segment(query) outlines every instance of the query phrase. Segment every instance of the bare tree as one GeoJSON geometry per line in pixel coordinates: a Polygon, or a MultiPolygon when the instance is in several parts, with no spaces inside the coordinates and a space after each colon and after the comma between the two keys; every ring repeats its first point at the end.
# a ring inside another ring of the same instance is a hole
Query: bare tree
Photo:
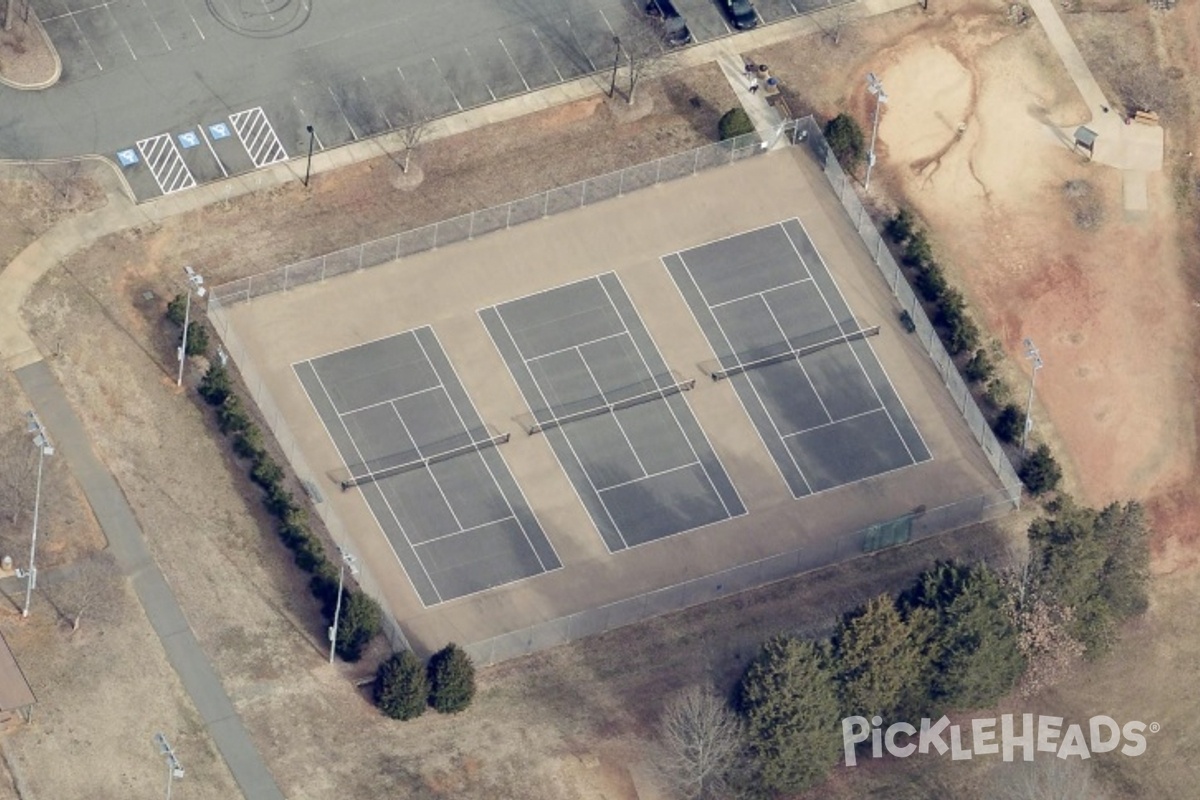
{"type": "Polygon", "coordinates": [[[693,685],[679,692],[668,701],[660,720],[663,755],[662,772],[679,794],[687,800],[702,800],[716,796],[727,788],[730,775],[743,752],[743,732],[740,720],[711,686],[693,685]]]}
{"type": "Polygon", "coordinates": [[[642,79],[669,71],[674,60],[664,41],[664,35],[661,23],[653,21],[635,20],[625,26],[620,34],[620,47],[625,56],[628,81],[628,89],[625,100],[629,105],[634,102],[636,90],[642,79]]]}
{"type": "Polygon", "coordinates": [[[1031,762],[1017,761],[998,764],[990,773],[992,785],[986,795],[996,800],[1103,800],[1106,796],[1093,778],[1089,762],[1077,759],[1041,758],[1031,762]]]}
{"type": "Polygon", "coordinates": [[[848,19],[846,7],[841,4],[830,9],[828,14],[821,15],[816,18],[817,25],[821,30],[824,37],[834,46],[839,45],[843,29],[848,19]]]}
{"type": "Polygon", "coordinates": [[[418,149],[428,131],[430,115],[427,106],[419,96],[405,87],[401,92],[401,100],[395,121],[400,140],[404,147],[404,157],[401,166],[402,172],[407,174],[410,166],[410,161],[418,149]]]}
{"type": "Polygon", "coordinates": [[[122,576],[114,558],[108,551],[102,551],[80,561],[48,583],[45,593],[64,621],[69,624],[72,633],[78,631],[85,615],[98,622],[106,622],[117,618],[120,612],[122,594],[121,590],[122,576]]]}
{"type": "Polygon", "coordinates": [[[35,488],[35,476],[37,461],[36,451],[28,437],[14,430],[0,437],[0,511],[12,526],[17,525],[23,513],[31,508],[33,495],[35,488]]]}
{"type": "Polygon", "coordinates": [[[1071,635],[1069,628],[1074,616],[1073,608],[1063,606],[1046,597],[1034,587],[1032,576],[1033,566],[1027,554],[1019,555],[1013,553],[1011,559],[1012,565],[1001,573],[1007,590],[1010,613],[1018,633],[1018,645],[1027,665],[1018,687],[1019,695],[1029,696],[1058,683],[1070,674],[1084,654],[1085,646],[1071,635]]]}

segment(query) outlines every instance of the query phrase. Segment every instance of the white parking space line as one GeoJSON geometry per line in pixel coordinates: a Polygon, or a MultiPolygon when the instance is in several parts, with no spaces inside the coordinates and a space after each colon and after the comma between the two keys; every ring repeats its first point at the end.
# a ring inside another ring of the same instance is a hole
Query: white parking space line
{"type": "Polygon", "coordinates": [[[114,26],[117,30],[129,51],[132,58],[136,61],[138,58],[124,32],[121,30],[120,25],[112,11],[111,6],[107,3],[105,3],[104,8],[108,13],[113,22],[114,26]]]}
{"type": "Polygon", "coordinates": [[[239,139],[242,143],[256,169],[268,165],[287,160],[288,156],[261,107],[251,109],[230,115],[230,120],[239,139]]]}
{"type": "Polygon", "coordinates": [[[463,107],[448,80],[438,64],[435,57],[431,57],[431,60],[446,86],[450,92],[458,109],[462,111],[463,107]]]}
{"type": "Polygon", "coordinates": [[[55,19],[68,18],[74,26],[79,37],[86,46],[96,65],[99,71],[103,71],[104,67],[99,60],[95,50],[90,41],[80,26],[76,18],[76,12],[66,12],[66,13],[42,22],[48,22],[55,19]]]}
{"type": "Polygon", "coordinates": [[[184,0],[179,0],[180,5],[191,20],[202,40],[206,39],[203,31],[199,25],[195,17],[191,13],[184,0]]]}
{"type": "Polygon", "coordinates": [[[201,124],[196,126],[207,147],[220,168],[224,176],[228,178],[228,172],[212,145],[205,131],[205,126],[201,124]]]}
{"type": "Polygon", "coordinates": [[[596,66],[590,56],[586,51],[571,25],[570,19],[566,18],[566,25],[570,31],[572,39],[579,50],[586,58],[593,72],[596,71],[596,66]]]}
{"type": "Polygon", "coordinates": [[[336,95],[331,87],[327,86],[327,89],[345,122],[350,132],[352,137],[356,142],[359,138],[336,95]]]}
{"type": "Polygon", "coordinates": [[[537,32],[536,28],[531,28],[532,32],[548,62],[552,65],[560,82],[564,80],[564,77],[551,57],[549,52],[537,32]]]}
{"type": "Polygon", "coordinates": [[[611,34],[615,36],[616,32],[604,13],[602,9],[598,8],[598,11],[602,19],[603,19],[611,34]]]}
{"type": "MultiPolygon", "coordinates": [[[[302,119],[308,124],[309,119],[308,115],[300,105],[297,97],[293,94],[293,102],[302,119]]],[[[314,126],[313,134],[312,135],[318,150],[323,151],[325,149],[320,137],[319,133],[314,126]]]]}
{"type": "Polygon", "coordinates": [[[478,68],[479,64],[475,61],[474,57],[466,47],[463,47],[464,51],[469,59],[475,67],[477,72],[479,73],[490,96],[494,102],[496,99],[496,95],[486,80],[482,78],[483,73],[478,68]]]}
{"type": "Polygon", "coordinates": [[[498,38],[499,43],[512,64],[517,73],[521,79],[526,91],[530,91],[531,88],[520,69],[513,58],[503,40],[498,38]]]}
{"type": "Polygon", "coordinates": [[[164,195],[176,192],[196,186],[196,180],[186,165],[174,141],[173,135],[168,133],[137,141],[136,145],[160,189],[164,195]]]}
{"type": "Polygon", "coordinates": [[[169,53],[172,49],[170,45],[157,20],[151,12],[147,3],[147,0],[141,0],[143,6],[157,31],[162,39],[164,45],[169,53]]]}

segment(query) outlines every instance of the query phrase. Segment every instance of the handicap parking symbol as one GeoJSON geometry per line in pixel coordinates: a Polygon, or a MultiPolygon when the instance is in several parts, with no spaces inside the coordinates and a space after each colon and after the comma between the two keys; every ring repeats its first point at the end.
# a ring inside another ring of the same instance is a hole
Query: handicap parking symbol
{"type": "Polygon", "coordinates": [[[229,137],[231,134],[229,126],[222,122],[209,125],[208,128],[211,138],[215,140],[218,140],[229,137]]]}
{"type": "Polygon", "coordinates": [[[121,166],[126,167],[138,163],[139,158],[135,150],[131,148],[116,152],[121,166]]]}
{"type": "Polygon", "coordinates": [[[195,132],[191,131],[187,131],[179,135],[178,138],[181,146],[186,149],[198,146],[200,142],[199,138],[195,132]]]}

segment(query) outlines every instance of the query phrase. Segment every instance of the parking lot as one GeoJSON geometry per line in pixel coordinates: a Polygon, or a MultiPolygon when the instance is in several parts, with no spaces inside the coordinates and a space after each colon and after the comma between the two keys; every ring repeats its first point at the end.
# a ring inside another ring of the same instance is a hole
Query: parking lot
{"type": "MultiPolygon", "coordinates": [[[[119,161],[138,199],[147,199],[307,154],[310,143],[318,151],[401,128],[418,119],[439,117],[610,68],[616,55],[613,37],[648,23],[642,0],[536,0],[483,6],[368,0],[351,16],[306,0],[265,0],[242,7],[225,0],[104,0],[32,0],[63,60],[62,85],[47,92],[45,102],[59,121],[51,135],[30,136],[29,148],[62,149],[57,140],[76,142],[63,153],[101,152],[119,161]],[[244,135],[239,122],[275,137],[266,151],[252,135],[244,135]]],[[[734,32],[716,0],[675,0],[699,44],[734,32]]],[[[820,0],[758,0],[757,11],[763,25],[828,5],[820,0]]]]}

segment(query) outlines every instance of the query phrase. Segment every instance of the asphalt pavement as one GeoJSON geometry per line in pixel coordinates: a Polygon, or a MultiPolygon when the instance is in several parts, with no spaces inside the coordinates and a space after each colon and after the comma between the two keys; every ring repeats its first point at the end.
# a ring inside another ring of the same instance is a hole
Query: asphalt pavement
{"type": "Polygon", "coordinates": [[[150,622],[162,642],[166,654],[246,800],[283,800],[283,795],[257,751],[212,666],[195,637],[173,593],[145,545],[141,528],[118,484],[91,449],[85,429],[45,361],[39,361],[14,371],[19,383],[53,437],[60,454],[66,459],[100,524],[121,570],[131,576],[132,584],[150,622]]]}
{"type": "MultiPolygon", "coordinates": [[[[100,154],[119,164],[140,201],[305,155],[311,145],[317,152],[403,127],[414,117],[438,118],[608,69],[616,54],[613,37],[646,23],[642,0],[462,0],[452,3],[407,0],[77,0],[31,0],[63,62],[62,77],[56,86],[34,93],[0,87],[0,157],[21,160],[100,154]]],[[[675,0],[699,44],[733,33],[716,0],[675,0]]],[[[759,0],[758,11],[765,24],[829,5],[825,0],[759,0]]]]}

